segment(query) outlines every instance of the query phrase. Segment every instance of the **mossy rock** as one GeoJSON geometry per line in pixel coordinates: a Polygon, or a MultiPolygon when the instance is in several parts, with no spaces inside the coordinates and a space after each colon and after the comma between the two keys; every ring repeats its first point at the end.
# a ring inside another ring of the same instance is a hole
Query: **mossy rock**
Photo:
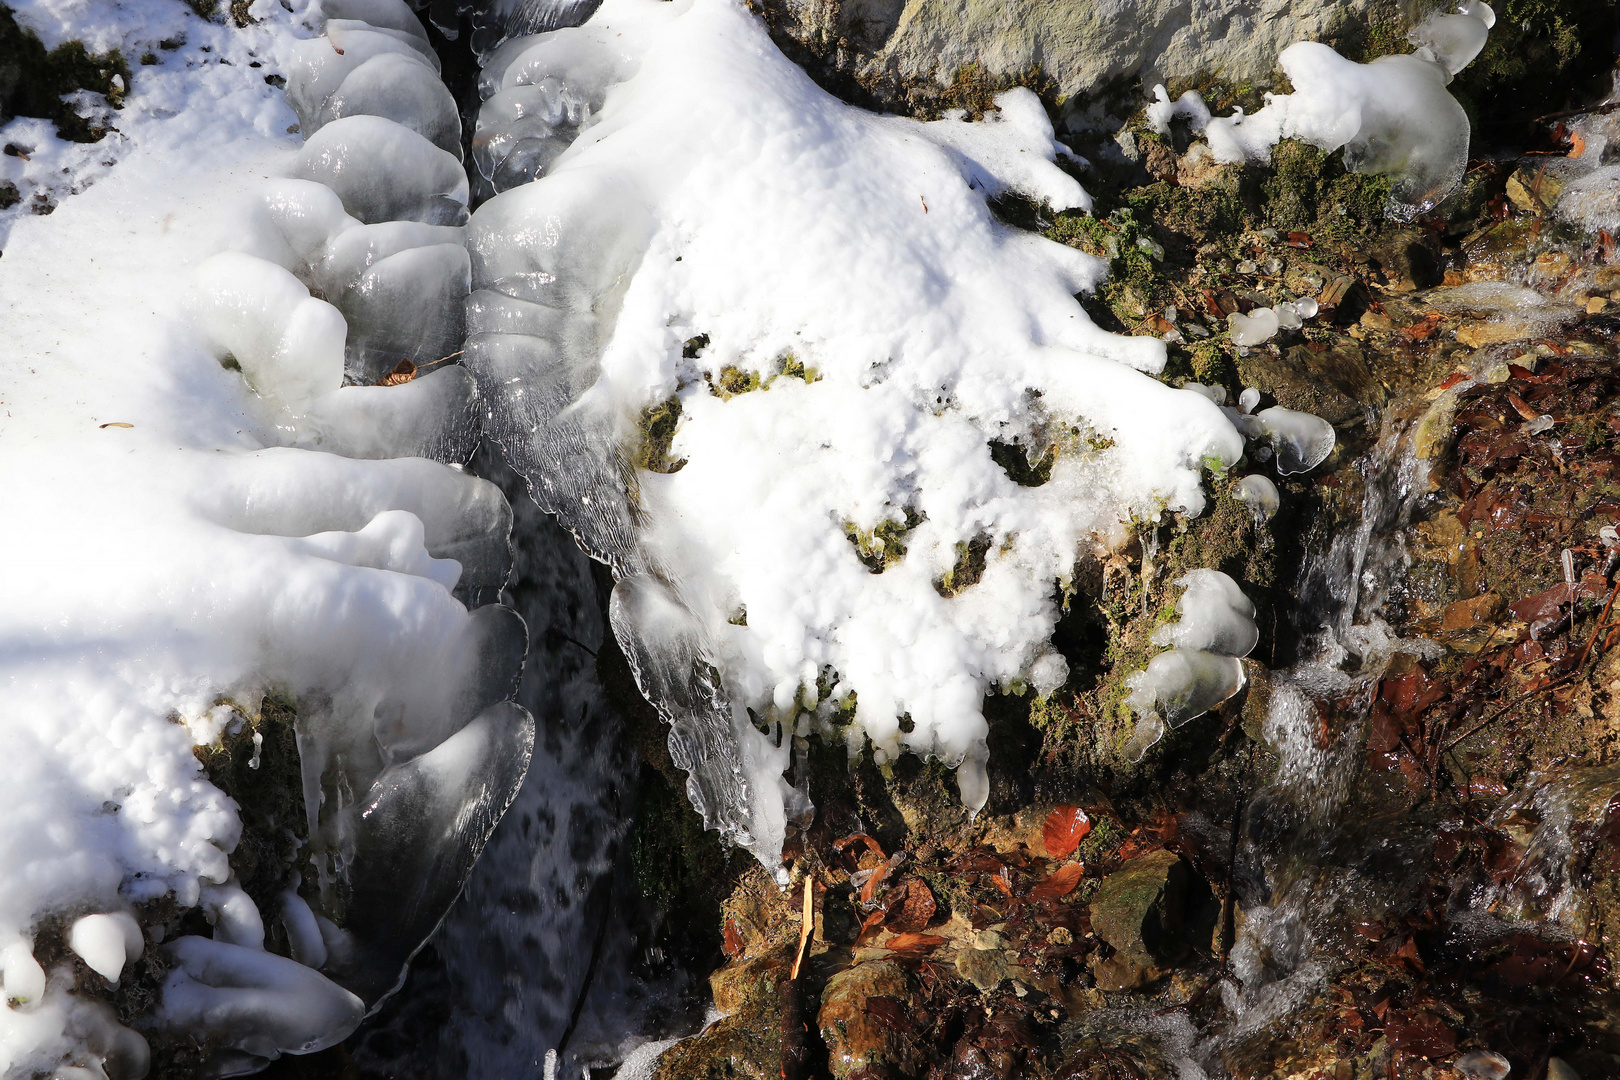
{"type": "Polygon", "coordinates": [[[118,49],[104,54],[91,54],[80,41],[68,41],[48,51],[35,35],[18,24],[10,9],[0,4],[0,123],[20,115],[53,120],[62,139],[84,143],[99,141],[108,130],[81,117],[62,98],[83,90],[102,95],[115,108],[119,107],[131,78],[131,71],[118,49]],[[121,78],[121,86],[112,80],[121,78]]]}

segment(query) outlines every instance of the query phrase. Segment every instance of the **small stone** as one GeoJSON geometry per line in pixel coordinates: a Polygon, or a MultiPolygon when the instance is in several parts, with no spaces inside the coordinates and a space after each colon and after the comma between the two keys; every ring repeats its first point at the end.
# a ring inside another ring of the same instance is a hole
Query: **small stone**
{"type": "Polygon", "coordinates": [[[1506,186],[1506,194],[1510,202],[1522,211],[1540,214],[1551,208],[1558,200],[1563,188],[1563,182],[1540,167],[1522,166],[1510,177],[1506,186]]]}
{"type": "Polygon", "coordinates": [[[1472,599],[1460,601],[1448,605],[1441,618],[1441,630],[1449,632],[1454,632],[1472,629],[1487,623],[1502,610],[1502,599],[1494,593],[1487,593],[1472,599]]]}
{"type": "Polygon", "coordinates": [[[823,992],[818,1021],[829,1055],[829,1067],[834,1077],[841,1078],[875,1063],[895,1063],[901,1048],[894,1045],[889,1028],[875,1017],[866,1004],[870,998],[883,996],[906,1002],[910,996],[906,972],[893,960],[862,963],[839,973],[829,979],[823,992]]]}
{"type": "Polygon", "coordinates": [[[1074,940],[1073,933],[1067,927],[1059,926],[1053,928],[1047,935],[1048,944],[1061,947],[1073,944],[1074,940]]]}
{"type": "Polygon", "coordinates": [[[731,964],[717,970],[709,976],[715,1007],[725,1014],[732,1015],[741,1013],[756,1004],[772,1000],[777,996],[777,983],[789,973],[788,963],[779,951],[774,951],[747,961],[731,964]]]}
{"type": "Polygon", "coordinates": [[[1125,960],[1139,967],[1149,967],[1178,958],[1186,948],[1181,938],[1185,894],[1189,880],[1188,868],[1175,853],[1162,849],[1138,857],[1105,878],[1091,900],[1090,911],[1093,930],[1125,960]]]}
{"type": "Polygon", "coordinates": [[[1599,314],[1605,311],[1610,305],[1610,301],[1606,297],[1594,296],[1587,301],[1585,308],[1586,313],[1590,315],[1599,314]]]}
{"type": "Polygon", "coordinates": [[[1360,317],[1359,324],[1368,329],[1386,332],[1393,330],[1393,321],[1385,314],[1369,310],[1360,317]]]}
{"type": "Polygon", "coordinates": [[[1553,1057],[1548,1060],[1546,1070],[1546,1080],[1581,1080],[1580,1074],[1563,1059],[1557,1057],[1553,1057]]]}
{"type": "Polygon", "coordinates": [[[960,950],[956,955],[955,965],[960,975],[982,991],[992,991],[1004,981],[1026,975],[1022,969],[1008,961],[1006,952],[998,950],[973,948],[960,950]]]}

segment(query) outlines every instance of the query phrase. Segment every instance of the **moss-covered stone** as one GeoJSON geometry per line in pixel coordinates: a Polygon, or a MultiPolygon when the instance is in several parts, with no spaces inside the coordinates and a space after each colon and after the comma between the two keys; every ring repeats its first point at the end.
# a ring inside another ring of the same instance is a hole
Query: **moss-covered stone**
{"type": "Polygon", "coordinates": [[[108,129],[75,113],[63,96],[86,90],[103,96],[114,109],[120,107],[131,78],[130,69],[117,49],[104,54],[91,54],[81,42],[69,41],[47,51],[36,35],[19,25],[10,9],[0,4],[0,123],[19,115],[44,118],[53,121],[61,138],[84,143],[99,141],[108,129]]]}

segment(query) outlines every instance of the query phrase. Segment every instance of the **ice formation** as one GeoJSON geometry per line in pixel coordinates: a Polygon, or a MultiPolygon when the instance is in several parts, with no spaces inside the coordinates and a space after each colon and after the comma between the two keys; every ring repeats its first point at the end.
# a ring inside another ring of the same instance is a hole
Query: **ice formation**
{"type": "Polygon", "coordinates": [[[1126,701],[1138,716],[1138,726],[1127,748],[1127,754],[1137,760],[1162,737],[1166,727],[1175,728],[1209,711],[1241,690],[1247,680],[1240,659],[1248,654],[1259,640],[1253,604],[1230,577],[1216,570],[1200,569],[1183,576],[1175,584],[1184,590],[1177,604],[1178,620],[1158,629],[1151,643],[1168,649],[1151,658],[1146,669],[1127,678],[1131,692],[1126,701]]]}
{"type": "Polygon", "coordinates": [[[511,699],[526,647],[523,621],[504,607],[467,607],[498,592],[508,570],[511,512],[498,488],[459,470],[476,440],[477,388],[465,369],[433,368],[402,386],[382,377],[458,351],[470,270],[461,233],[467,190],[433,95],[376,94],[363,72],[426,87],[391,57],[432,66],[413,15],[399,0],[326,0],[327,8],[257,3],[248,29],[219,27],[163,0],[129,9],[93,1],[85,18],[136,56],[157,33],[189,43],[132,80],[122,122],[129,150],[106,177],[44,218],[13,221],[0,271],[7,353],[0,363],[0,457],[11,527],[0,534],[0,788],[9,796],[0,831],[1,1074],[143,1077],[150,1066],[149,1040],[193,1043],[211,1075],[237,1075],[341,1040],[401,976],[403,964],[438,922],[524,775],[534,723],[511,699]],[[304,807],[283,865],[259,856],[254,895],[277,897],[261,911],[232,867],[244,810],[208,779],[193,751],[252,739],[251,769],[279,767],[304,807]],[[126,1028],[103,998],[157,949],[168,972],[151,1011],[126,1028]],[[324,120],[301,148],[287,100],[263,79],[263,67],[290,71],[289,90],[324,120]],[[296,725],[297,758],[270,763],[271,711],[296,725]],[[321,64],[298,66],[312,45],[357,61],[341,78],[321,64]],[[187,909],[201,910],[209,937],[181,925],[187,909]],[[90,976],[59,959],[66,949],[82,958],[90,976]]]}
{"type": "Polygon", "coordinates": [[[1250,116],[1238,109],[1228,117],[1212,117],[1197,93],[1190,91],[1172,103],[1162,86],[1154,87],[1155,99],[1147,108],[1149,125],[1165,134],[1175,117],[1187,117],[1193,130],[1204,134],[1215,161],[1268,163],[1272,148],[1283,138],[1299,139],[1329,152],[1343,148],[1348,169],[1394,176],[1391,197],[1394,208],[1412,215],[1435,204],[1459,184],[1466,166],[1471,130],[1464,110],[1446,89],[1456,74],[1480,53],[1496,17],[1485,0],[1463,0],[1455,12],[1430,15],[1410,32],[1414,53],[1381,56],[1364,65],[1347,59],[1320,42],[1299,42],[1282,51],[1277,60],[1295,91],[1286,95],[1266,94],[1266,106],[1250,116]]]}
{"type": "Polygon", "coordinates": [[[1243,441],[1209,400],[1148,378],[1165,363],[1162,341],[1108,335],[1091,324],[1072,296],[1101,277],[1097,260],[996,223],[985,195],[1012,189],[1062,208],[1086,205],[1085,192],[1053,163],[1058,153],[1045,114],[1025,90],[1004,94],[986,122],[917,122],[868,114],[831,99],[780,54],[735,0],[607,0],[586,25],[505,43],[485,64],[474,161],[501,192],[469,222],[473,267],[466,363],[477,373],[510,460],[589,552],[614,568],[613,626],[644,690],[672,724],[671,747],[707,820],[774,866],[796,793],[783,778],[792,736],[816,729],[874,746],[881,762],[907,750],[956,763],[964,798],[974,808],[986,798],[984,694],[1055,689],[1066,669],[1047,643],[1058,614],[1055,597],[1077,561],[1132,520],[1202,510],[1201,468],[1236,461],[1243,441]],[[994,463],[991,441],[1054,464],[1044,485],[1023,488],[994,463]]]}

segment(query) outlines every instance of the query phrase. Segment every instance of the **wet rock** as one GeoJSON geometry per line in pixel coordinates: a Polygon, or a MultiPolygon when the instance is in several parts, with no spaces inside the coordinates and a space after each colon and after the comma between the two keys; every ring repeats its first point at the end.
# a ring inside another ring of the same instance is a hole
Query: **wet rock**
{"type": "Polygon", "coordinates": [[[781,1040],[775,1014],[750,1013],[721,1018],[699,1035],[678,1042],[662,1055],[653,1074],[653,1080],[780,1080],[781,1040]]]}
{"type": "Polygon", "coordinates": [[[828,1050],[829,1067],[834,1077],[842,1078],[874,1065],[893,1064],[904,1066],[907,1051],[894,1040],[892,1028],[883,1018],[884,1007],[872,1005],[872,999],[881,998],[904,1004],[909,998],[909,985],[905,970],[892,960],[858,964],[833,976],[824,988],[818,1022],[828,1050]]]}
{"type": "Polygon", "coordinates": [[[715,1007],[721,1012],[730,1015],[741,1013],[776,1002],[778,982],[788,974],[791,964],[780,952],[771,952],[762,956],[729,965],[714,972],[709,978],[715,1007]]]}
{"type": "Polygon", "coordinates": [[[1430,288],[1441,284],[1444,274],[1441,253],[1435,241],[1424,230],[1408,229],[1394,233],[1372,249],[1371,254],[1379,263],[1389,281],[1387,288],[1396,292],[1407,292],[1430,288]]]}
{"type": "Polygon", "coordinates": [[[997,948],[973,948],[963,948],[956,956],[955,965],[959,974],[982,991],[989,992],[1008,980],[1028,980],[1028,973],[1012,962],[1004,950],[997,948]]]}
{"type": "Polygon", "coordinates": [[[1513,205],[1526,212],[1541,214],[1551,209],[1556,203],[1563,189],[1563,182],[1553,173],[1541,166],[1525,165],[1515,171],[1506,183],[1506,196],[1513,205]]]}
{"type": "Polygon", "coordinates": [[[1580,1074],[1563,1059],[1556,1057],[1551,1057],[1547,1064],[1546,1074],[1547,1080],[1581,1080],[1580,1074]]]}
{"type": "Polygon", "coordinates": [[[1177,960],[1186,949],[1180,935],[1183,929],[1185,901],[1191,873],[1176,853],[1159,849],[1136,858],[1103,880],[1090,903],[1091,924],[1095,933],[1116,950],[1116,958],[1142,968],[1154,967],[1177,960]]]}
{"type": "Polygon", "coordinates": [[[1388,395],[1374,375],[1361,347],[1351,339],[1335,338],[1330,344],[1310,343],[1289,347],[1279,356],[1258,349],[1238,362],[1240,376],[1244,382],[1270,394],[1284,407],[1317,415],[1337,426],[1362,417],[1366,404],[1380,404],[1388,395]]]}

